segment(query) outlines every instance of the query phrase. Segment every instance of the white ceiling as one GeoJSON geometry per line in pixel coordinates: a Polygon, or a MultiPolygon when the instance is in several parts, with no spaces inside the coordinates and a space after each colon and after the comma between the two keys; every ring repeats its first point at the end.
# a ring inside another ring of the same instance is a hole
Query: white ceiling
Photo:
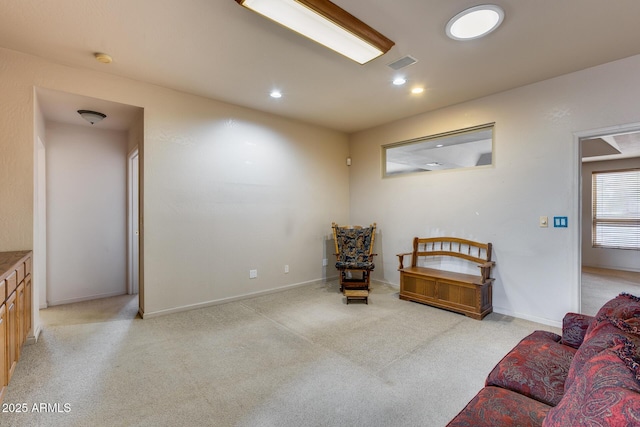
{"type": "Polygon", "coordinates": [[[592,138],[587,138],[582,140],[582,156],[583,162],[588,162],[640,157],[640,131],[634,131],[632,132],[625,132],[613,134],[592,138]]]}
{"type": "Polygon", "coordinates": [[[444,33],[444,27],[451,17],[465,8],[479,4],[478,0],[335,0],[333,1],[397,43],[389,53],[365,65],[360,65],[238,6],[235,0],[0,0],[0,46],[46,58],[59,63],[111,73],[289,117],[347,132],[357,131],[402,118],[630,56],[640,54],[640,0],[495,0],[505,11],[505,20],[500,28],[485,38],[468,42],[449,40],[444,33]],[[415,56],[420,62],[405,69],[409,82],[406,87],[395,87],[390,83],[395,74],[387,64],[405,55],[415,56]],[[108,66],[93,59],[93,52],[106,52],[115,59],[108,66]],[[410,96],[409,89],[413,84],[425,86],[426,90],[421,96],[410,96]],[[276,101],[267,96],[273,87],[282,90],[284,97],[276,101]]]}
{"type": "Polygon", "coordinates": [[[119,130],[124,131],[130,129],[136,119],[140,119],[142,109],[139,107],[73,94],[60,92],[42,88],[37,88],[37,96],[40,108],[46,120],[63,123],[86,126],[94,126],[101,129],[119,130]],[[81,117],[77,111],[82,109],[100,112],[106,115],[107,119],[92,125],[81,117]]]}

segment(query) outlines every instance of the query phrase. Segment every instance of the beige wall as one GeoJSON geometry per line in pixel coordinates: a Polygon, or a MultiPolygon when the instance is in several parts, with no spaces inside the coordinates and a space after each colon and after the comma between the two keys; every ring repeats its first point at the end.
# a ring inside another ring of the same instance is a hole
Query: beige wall
{"type": "Polygon", "coordinates": [[[146,315],[158,314],[320,279],[327,273],[322,266],[331,220],[347,222],[349,215],[348,169],[344,161],[348,154],[348,139],[344,134],[239,107],[105,74],[63,66],[9,50],[0,49],[0,178],[0,200],[12,200],[12,204],[0,204],[0,251],[33,247],[34,86],[144,107],[143,183],[144,238],[144,310],[146,315]],[[258,269],[258,279],[249,280],[249,269],[258,269]],[[284,274],[284,264],[290,265],[290,273],[284,274]]]}
{"type": "Polygon", "coordinates": [[[541,322],[558,325],[566,311],[579,309],[580,228],[579,181],[580,167],[576,133],[606,127],[640,122],[640,84],[640,55],[623,60],[402,120],[351,135],[350,154],[353,159],[350,178],[351,220],[356,223],[377,221],[380,232],[376,278],[395,284],[399,282],[395,254],[409,250],[412,237],[447,235],[494,243],[496,263],[493,305],[495,311],[541,322]],[[494,167],[429,173],[381,179],[381,145],[486,123],[495,122],[494,167]],[[568,216],[569,228],[538,228],[539,216],[568,216]]]}

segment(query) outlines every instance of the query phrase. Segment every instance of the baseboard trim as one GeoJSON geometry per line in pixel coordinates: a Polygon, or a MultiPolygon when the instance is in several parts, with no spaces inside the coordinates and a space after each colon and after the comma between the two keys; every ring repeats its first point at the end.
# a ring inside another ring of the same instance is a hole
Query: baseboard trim
{"type": "Polygon", "coordinates": [[[400,285],[397,283],[395,283],[383,280],[373,278],[371,279],[372,283],[377,283],[395,288],[399,290],[400,289],[400,285]]]}
{"type": "Polygon", "coordinates": [[[37,325],[34,331],[33,335],[29,335],[26,339],[24,344],[29,345],[37,343],[40,334],[42,330],[41,326],[37,325]]]}
{"type": "Polygon", "coordinates": [[[297,283],[267,290],[244,294],[238,296],[230,297],[193,304],[168,309],[146,312],[140,308],[138,312],[143,319],[149,319],[170,314],[199,309],[241,300],[253,298],[264,295],[273,294],[300,287],[326,283],[338,279],[338,277],[333,277],[320,279],[316,279],[309,281],[297,283]]]}
{"type": "Polygon", "coordinates": [[[558,328],[562,328],[562,322],[525,314],[502,308],[494,306],[493,308],[493,312],[500,314],[509,316],[521,319],[530,321],[541,324],[558,328]]]}
{"type": "Polygon", "coordinates": [[[603,270],[615,276],[621,274],[615,274],[618,272],[622,272],[622,276],[625,273],[640,273],[640,270],[631,268],[623,267],[602,266],[596,265],[583,265],[581,268],[587,272],[591,272],[588,270],[597,270],[603,270]]]}
{"type": "Polygon", "coordinates": [[[100,294],[70,299],[66,300],[54,301],[53,302],[47,301],[47,307],[74,303],[87,301],[96,299],[107,298],[116,296],[125,295],[127,290],[120,291],[111,293],[100,294]]]}

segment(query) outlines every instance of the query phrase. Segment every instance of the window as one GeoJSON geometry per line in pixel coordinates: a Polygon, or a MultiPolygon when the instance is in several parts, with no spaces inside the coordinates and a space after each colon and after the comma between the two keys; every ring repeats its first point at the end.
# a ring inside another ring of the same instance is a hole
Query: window
{"type": "Polygon", "coordinates": [[[493,131],[494,123],[478,126],[430,136],[426,136],[383,146],[382,155],[383,176],[387,177],[409,173],[439,171],[444,170],[493,165],[493,131]]]}
{"type": "Polygon", "coordinates": [[[640,168],[628,170],[593,172],[592,176],[593,206],[592,210],[593,224],[593,247],[604,248],[631,249],[640,250],[640,168]]]}

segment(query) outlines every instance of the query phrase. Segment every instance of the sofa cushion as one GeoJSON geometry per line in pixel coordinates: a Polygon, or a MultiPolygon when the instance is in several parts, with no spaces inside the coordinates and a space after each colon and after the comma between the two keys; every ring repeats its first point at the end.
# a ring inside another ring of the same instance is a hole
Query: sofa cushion
{"type": "Polygon", "coordinates": [[[487,378],[486,385],[497,386],[511,390],[549,405],[556,406],[564,394],[564,386],[570,366],[577,349],[559,343],[561,337],[551,332],[543,331],[535,331],[520,342],[497,364],[487,378]]]}
{"type": "Polygon", "coordinates": [[[640,383],[638,379],[638,358],[637,349],[627,340],[616,340],[613,347],[605,350],[593,357],[584,365],[580,374],[566,391],[564,397],[556,407],[551,409],[543,423],[543,427],[588,426],[635,426],[640,425],[640,383]]]}
{"type": "Polygon", "coordinates": [[[540,426],[549,411],[549,406],[512,391],[496,387],[487,386],[480,391],[452,421],[446,427],[480,427],[513,426],[529,427],[540,426]]]}
{"type": "Polygon", "coordinates": [[[563,317],[562,330],[562,338],[561,343],[576,348],[578,348],[582,343],[586,334],[587,329],[594,319],[593,316],[575,313],[568,313],[563,317]]]}
{"type": "Polygon", "coordinates": [[[631,334],[620,329],[618,326],[626,323],[626,321],[620,322],[620,319],[612,318],[605,316],[600,316],[592,323],[597,325],[588,331],[583,343],[578,349],[571,364],[565,385],[565,389],[568,389],[573,383],[587,361],[602,351],[613,346],[616,339],[634,338],[631,334]]]}

